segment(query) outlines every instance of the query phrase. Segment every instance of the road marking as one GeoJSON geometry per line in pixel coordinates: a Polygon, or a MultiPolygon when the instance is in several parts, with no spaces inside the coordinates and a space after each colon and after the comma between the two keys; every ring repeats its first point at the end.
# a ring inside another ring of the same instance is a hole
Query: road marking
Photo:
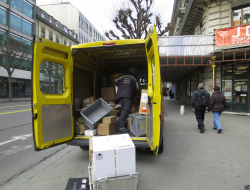
{"type": "Polygon", "coordinates": [[[27,110],[23,110],[17,111],[12,112],[0,113],[0,115],[14,113],[21,112],[30,111],[31,109],[27,110]]]}
{"type": "Polygon", "coordinates": [[[12,106],[0,107],[1,108],[14,107],[21,106],[25,106],[30,105],[32,104],[28,104],[24,105],[20,105],[12,106]]]}
{"type": "Polygon", "coordinates": [[[30,145],[26,146],[12,146],[10,150],[0,152],[0,154],[3,154],[1,157],[7,156],[12,154],[17,153],[26,149],[34,147],[32,146],[34,145],[30,145]]]}
{"type": "Polygon", "coordinates": [[[13,142],[17,140],[25,140],[29,137],[33,135],[33,133],[24,135],[19,136],[15,136],[11,138],[13,139],[0,143],[0,146],[8,143],[13,142]]]}

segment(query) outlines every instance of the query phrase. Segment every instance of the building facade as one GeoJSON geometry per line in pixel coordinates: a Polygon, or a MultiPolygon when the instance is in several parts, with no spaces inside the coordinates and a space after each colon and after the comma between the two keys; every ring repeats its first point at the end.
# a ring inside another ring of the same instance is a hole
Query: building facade
{"type": "Polygon", "coordinates": [[[101,35],[95,27],[93,27],[93,36],[92,34],[93,38],[93,42],[102,41],[106,41],[106,38],[101,35]]]}
{"type": "MultiPolygon", "coordinates": [[[[9,36],[21,44],[21,50],[25,50],[29,52],[29,58],[33,57],[32,56],[33,48],[33,38],[35,35],[35,22],[36,0],[0,0],[0,43],[4,44],[7,36],[9,36]]],[[[22,63],[19,68],[16,69],[12,75],[12,93],[13,97],[31,97],[31,74],[32,62],[28,61],[22,63]]],[[[6,70],[2,67],[0,67],[0,98],[7,98],[9,94],[8,75],[6,70]]]]}
{"type": "Polygon", "coordinates": [[[249,71],[250,63],[249,59],[250,41],[250,4],[249,0],[175,0],[171,22],[172,28],[169,34],[170,36],[185,35],[213,35],[217,43],[218,33],[220,31],[227,35],[222,38],[231,37],[233,42],[229,45],[216,45],[214,42],[215,51],[211,53],[211,66],[204,67],[197,72],[194,72],[175,82],[177,85],[177,97],[182,100],[190,100],[189,96],[196,88],[197,82],[202,82],[205,84],[205,88],[211,93],[213,92],[213,82],[221,87],[221,91],[225,96],[227,100],[227,105],[226,110],[232,112],[239,112],[250,113],[250,104],[249,100],[250,96],[250,83],[249,85],[250,75],[249,71]],[[246,29],[245,36],[239,39],[241,30],[240,27],[246,29]],[[233,30],[234,28],[236,32],[230,34],[229,31],[233,30]],[[193,79],[191,80],[186,80],[187,78],[193,79]],[[181,93],[184,91],[188,93],[181,93]]]}
{"type": "Polygon", "coordinates": [[[85,43],[92,42],[93,40],[93,26],[91,22],[75,7],[69,2],[65,1],[60,1],[60,2],[51,0],[51,4],[38,6],[45,11],[53,17],[58,19],[59,22],[64,23],[65,26],[72,29],[78,36],[78,39],[79,43],[85,43]]]}

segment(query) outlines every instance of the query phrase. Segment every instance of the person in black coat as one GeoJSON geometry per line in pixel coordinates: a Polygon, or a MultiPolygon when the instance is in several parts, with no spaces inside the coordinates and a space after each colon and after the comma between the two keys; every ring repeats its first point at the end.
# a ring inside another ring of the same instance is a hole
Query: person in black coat
{"type": "Polygon", "coordinates": [[[220,124],[219,118],[223,111],[225,111],[226,104],[226,100],[224,95],[219,91],[220,89],[219,85],[214,87],[214,92],[211,97],[209,104],[208,111],[212,111],[213,113],[214,121],[214,125],[213,129],[218,130],[218,133],[221,133],[222,131],[221,122],[220,124]]]}

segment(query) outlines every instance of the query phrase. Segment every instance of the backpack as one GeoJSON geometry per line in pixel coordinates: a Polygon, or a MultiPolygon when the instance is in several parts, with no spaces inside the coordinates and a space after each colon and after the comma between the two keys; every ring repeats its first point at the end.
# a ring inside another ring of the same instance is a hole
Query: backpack
{"type": "Polygon", "coordinates": [[[201,96],[197,98],[199,99],[197,101],[199,106],[208,106],[209,104],[208,100],[209,98],[210,97],[206,96],[206,91],[204,92],[200,92],[201,94],[201,96]]]}

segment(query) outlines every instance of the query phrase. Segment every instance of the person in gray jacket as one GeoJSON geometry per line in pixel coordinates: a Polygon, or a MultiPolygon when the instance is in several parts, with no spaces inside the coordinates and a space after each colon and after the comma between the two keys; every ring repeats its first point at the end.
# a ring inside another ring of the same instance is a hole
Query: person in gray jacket
{"type": "Polygon", "coordinates": [[[205,131],[204,118],[205,113],[206,109],[209,105],[210,98],[210,94],[204,89],[204,84],[202,83],[201,82],[198,86],[198,90],[194,92],[191,98],[192,107],[193,107],[195,112],[197,123],[198,121],[198,127],[200,131],[200,133],[203,133],[205,131]]]}
{"type": "Polygon", "coordinates": [[[211,99],[209,105],[208,111],[212,111],[213,113],[214,122],[214,126],[213,128],[214,130],[218,130],[218,133],[221,133],[222,131],[221,123],[220,122],[219,118],[223,111],[225,111],[226,104],[226,100],[224,95],[220,92],[220,88],[219,86],[215,86],[214,88],[214,92],[211,97],[211,99]]]}

